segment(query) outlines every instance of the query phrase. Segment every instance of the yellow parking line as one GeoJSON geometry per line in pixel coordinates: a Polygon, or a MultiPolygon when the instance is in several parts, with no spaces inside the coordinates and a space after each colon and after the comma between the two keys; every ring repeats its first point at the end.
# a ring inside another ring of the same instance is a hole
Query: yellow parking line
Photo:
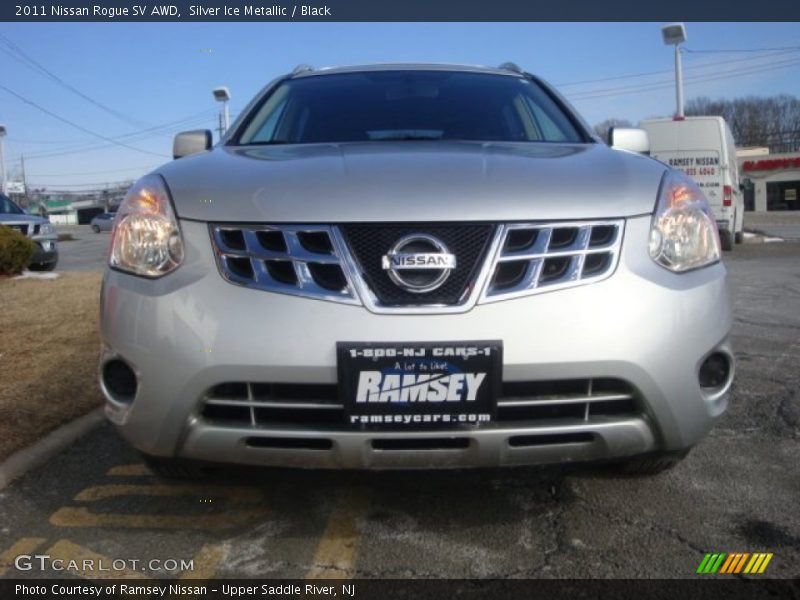
{"type": "Polygon", "coordinates": [[[306,579],[347,579],[352,577],[361,535],[359,520],[366,517],[370,504],[370,496],[367,490],[361,489],[347,489],[339,498],[333,511],[329,518],[325,532],[320,540],[313,559],[313,565],[306,575],[306,579]]]}
{"type": "Polygon", "coordinates": [[[183,573],[179,579],[204,579],[209,580],[214,578],[218,565],[225,553],[223,548],[217,544],[206,544],[194,555],[194,570],[183,573]]]}
{"type": "Polygon", "coordinates": [[[142,463],[136,463],[138,464],[118,465],[108,470],[106,474],[108,476],[141,476],[152,475],[152,472],[142,463]]]}
{"type": "Polygon", "coordinates": [[[74,497],[76,501],[94,502],[105,498],[124,496],[197,496],[199,501],[219,497],[242,502],[253,503],[263,500],[264,494],[258,489],[246,487],[230,487],[188,484],[173,485],[161,484],[146,485],[126,484],[110,484],[89,487],[83,490],[74,497]]]}
{"type": "Polygon", "coordinates": [[[127,569],[112,570],[113,559],[97,553],[76,544],[66,539],[60,539],[45,552],[50,555],[51,561],[61,559],[65,568],[72,562],[78,570],[69,569],[69,575],[76,574],[84,578],[97,579],[138,579],[145,578],[145,575],[136,571],[127,569]]]}
{"type": "Polygon", "coordinates": [[[214,515],[152,515],[108,513],[94,513],[83,507],[62,507],[50,516],[50,523],[57,526],[68,527],[91,527],[173,529],[210,530],[221,530],[235,527],[262,516],[266,513],[265,509],[236,510],[214,515]]]}
{"type": "Polygon", "coordinates": [[[0,554],[0,578],[4,575],[14,563],[14,561],[18,556],[32,553],[47,540],[44,538],[21,538],[4,552],[0,554]]]}

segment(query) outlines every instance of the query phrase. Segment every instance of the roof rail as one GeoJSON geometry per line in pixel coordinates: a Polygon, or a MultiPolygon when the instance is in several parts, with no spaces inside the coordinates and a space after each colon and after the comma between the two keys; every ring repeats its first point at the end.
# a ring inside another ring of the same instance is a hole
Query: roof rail
{"type": "Polygon", "coordinates": [[[521,67],[519,67],[516,63],[512,62],[503,62],[498,68],[502,70],[512,71],[516,73],[523,74],[524,72],[521,67]]]}
{"type": "Polygon", "coordinates": [[[293,69],[291,73],[292,75],[296,75],[304,72],[313,71],[314,69],[311,65],[305,64],[299,64],[293,69]]]}

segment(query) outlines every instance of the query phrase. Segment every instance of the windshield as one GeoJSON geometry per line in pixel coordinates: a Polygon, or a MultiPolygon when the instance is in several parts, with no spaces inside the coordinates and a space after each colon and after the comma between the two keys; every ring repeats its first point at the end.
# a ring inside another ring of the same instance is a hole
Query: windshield
{"type": "Polygon", "coordinates": [[[570,119],[549,95],[537,83],[521,77],[480,73],[440,71],[381,71],[304,77],[283,82],[252,113],[238,139],[238,144],[321,143],[409,140],[456,140],[534,142],[586,142],[570,119]]]}
{"type": "Polygon", "coordinates": [[[0,214],[26,214],[21,209],[6,196],[0,193],[0,214]]]}

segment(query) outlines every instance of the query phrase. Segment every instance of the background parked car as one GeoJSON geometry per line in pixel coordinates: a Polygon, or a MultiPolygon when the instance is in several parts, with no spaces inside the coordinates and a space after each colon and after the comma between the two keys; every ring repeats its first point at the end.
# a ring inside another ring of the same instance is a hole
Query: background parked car
{"type": "Polygon", "coordinates": [[[90,223],[91,228],[95,233],[99,233],[101,231],[111,231],[116,213],[102,213],[95,216],[90,223]]]}
{"type": "Polygon", "coordinates": [[[51,271],[56,267],[58,261],[57,236],[55,229],[48,219],[27,213],[5,195],[0,192],[0,224],[16,229],[35,243],[37,247],[29,265],[30,269],[35,269],[51,271]]]}

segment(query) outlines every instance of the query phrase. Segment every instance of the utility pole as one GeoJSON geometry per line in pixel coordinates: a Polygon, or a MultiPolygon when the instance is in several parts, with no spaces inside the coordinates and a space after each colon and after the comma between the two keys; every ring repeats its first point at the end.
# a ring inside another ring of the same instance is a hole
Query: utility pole
{"type": "Polygon", "coordinates": [[[21,174],[23,186],[23,192],[25,200],[26,207],[30,208],[30,200],[28,194],[27,183],[26,179],[25,164],[24,155],[21,155],[21,174]]]}
{"type": "Polygon", "coordinates": [[[221,139],[224,132],[225,132],[225,128],[223,122],[223,114],[219,112],[218,117],[218,124],[217,131],[218,129],[219,138],[217,139],[221,139]]]}
{"type": "Polygon", "coordinates": [[[4,147],[4,139],[7,133],[6,125],[0,123],[0,193],[5,193],[6,187],[6,172],[5,168],[4,147]]]}
{"type": "Polygon", "coordinates": [[[672,23],[662,27],[662,37],[665,44],[674,46],[675,73],[676,89],[676,109],[675,120],[684,120],[683,89],[683,83],[680,44],[687,40],[685,27],[683,23],[672,23]]]}

